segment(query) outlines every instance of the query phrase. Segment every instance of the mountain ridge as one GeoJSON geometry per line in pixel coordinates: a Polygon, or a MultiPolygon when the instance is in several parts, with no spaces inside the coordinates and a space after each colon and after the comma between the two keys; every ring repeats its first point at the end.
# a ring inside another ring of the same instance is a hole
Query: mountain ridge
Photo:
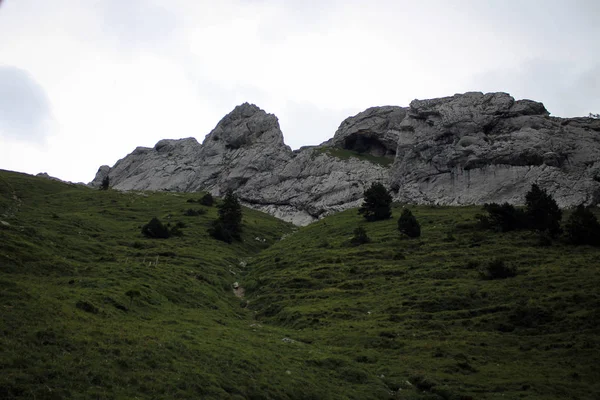
{"type": "Polygon", "coordinates": [[[357,206],[367,186],[380,181],[392,189],[395,201],[423,204],[460,205],[496,202],[523,203],[525,193],[534,182],[550,191],[561,207],[570,207],[580,203],[596,205],[600,202],[600,121],[590,118],[552,118],[542,103],[529,100],[517,100],[505,93],[470,92],[442,98],[412,101],[408,107],[390,106],[372,107],[343,121],[332,138],[318,146],[307,146],[294,151],[286,145],[277,117],[252,104],[244,103],[222,118],[201,144],[194,138],[161,140],[152,148],[138,148],[111,167],[102,165],[90,185],[98,186],[107,175],[113,188],[121,190],[163,190],[189,192],[207,190],[216,196],[233,189],[245,204],[299,225],[305,225],[325,215],[357,206]]]}

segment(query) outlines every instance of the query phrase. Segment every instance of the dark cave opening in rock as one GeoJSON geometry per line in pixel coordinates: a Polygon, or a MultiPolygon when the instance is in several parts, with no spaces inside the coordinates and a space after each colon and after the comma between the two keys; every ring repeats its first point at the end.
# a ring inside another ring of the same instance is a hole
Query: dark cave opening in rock
{"type": "Polygon", "coordinates": [[[395,149],[391,149],[386,146],[376,138],[365,135],[356,134],[347,137],[344,141],[344,149],[354,151],[362,154],[364,153],[379,157],[394,157],[396,153],[395,149]]]}

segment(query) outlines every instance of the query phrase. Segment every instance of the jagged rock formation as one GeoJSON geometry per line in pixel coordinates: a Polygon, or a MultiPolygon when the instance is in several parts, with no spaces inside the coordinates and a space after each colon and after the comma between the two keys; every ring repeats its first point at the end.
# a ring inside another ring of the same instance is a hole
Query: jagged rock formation
{"type": "Polygon", "coordinates": [[[420,203],[451,204],[471,204],[506,201],[519,204],[532,183],[536,182],[551,191],[561,206],[571,206],[579,203],[596,204],[600,201],[600,121],[589,118],[564,119],[551,117],[542,104],[528,100],[516,101],[506,93],[468,93],[444,98],[411,102],[410,107],[373,107],[343,121],[333,138],[319,146],[293,151],[285,145],[277,118],[253,105],[243,103],[221,120],[201,145],[193,138],[159,141],[154,148],[137,148],[113,167],[101,166],[91,186],[99,186],[105,176],[109,176],[112,187],[121,190],[159,190],[190,191],[207,190],[219,196],[229,189],[235,190],[244,203],[300,225],[308,223],[325,214],[359,205],[366,186],[377,180],[391,186],[397,200],[420,203]]]}
{"type": "Polygon", "coordinates": [[[336,147],[356,151],[360,153],[367,153],[376,156],[384,156],[394,158],[396,153],[399,138],[401,131],[401,124],[406,115],[408,108],[392,106],[386,106],[384,107],[373,107],[343,121],[333,137],[327,144],[336,147]]]}
{"type": "Polygon", "coordinates": [[[423,203],[450,204],[476,204],[491,202],[523,203],[525,194],[533,182],[549,190],[562,208],[582,203],[597,204],[600,199],[600,121],[587,118],[566,119],[551,117],[542,104],[528,100],[516,101],[506,93],[467,93],[444,98],[411,102],[407,116],[402,122],[395,163],[391,175],[391,184],[400,200],[423,203]]]}
{"type": "Polygon", "coordinates": [[[117,162],[113,168],[101,166],[91,185],[98,187],[107,174],[113,188],[121,190],[161,190],[188,191],[207,190],[216,195],[221,195],[228,189],[233,189],[244,203],[300,225],[306,224],[326,213],[344,209],[359,204],[366,185],[374,181],[386,181],[389,169],[371,162],[352,158],[344,160],[331,155],[321,148],[308,148],[294,153],[284,142],[277,118],[252,105],[246,103],[237,107],[221,120],[201,145],[193,138],[177,140],[161,140],[152,148],[137,148],[131,154],[117,162]]]}

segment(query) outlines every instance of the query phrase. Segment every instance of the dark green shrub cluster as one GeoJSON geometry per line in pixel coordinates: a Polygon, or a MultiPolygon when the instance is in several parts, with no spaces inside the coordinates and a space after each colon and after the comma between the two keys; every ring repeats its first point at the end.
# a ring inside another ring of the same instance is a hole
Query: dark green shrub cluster
{"type": "Polygon", "coordinates": [[[504,261],[498,259],[494,259],[487,264],[480,272],[481,278],[490,280],[497,279],[504,279],[516,276],[517,272],[516,268],[505,265],[504,261]]]}
{"type": "Polygon", "coordinates": [[[576,245],[589,245],[600,246],[600,224],[595,216],[589,209],[580,204],[570,216],[565,226],[565,232],[567,241],[576,245]]]}
{"type": "Polygon", "coordinates": [[[96,314],[100,311],[99,310],[96,306],[91,303],[87,301],[81,301],[81,300],[76,303],[76,307],[86,312],[96,314]]]}
{"type": "Polygon", "coordinates": [[[363,227],[359,227],[354,230],[354,235],[350,240],[350,245],[355,246],[357,246],[368,243],[372,240],[368,237],[366,230],[363,227]]]}
{"type": "Polygon", "coordinates": [[[487,228],[502,232],[506,232],[523,229],[527,229],[527,218],[524,211],[516,208],[512,205],[508,203],[499,204],[495,203],[487,203],[482,207],[489,215],[478,215],[477,217],[479,221],[480,227],[487,228]]]}
{"type": "Polygon", "coordinates": [[[232,191],[228,191],[222,203],[218,205],[219,210],[218,211],[219,217],[213,223],[207,232],[214,238],[223,241],[227,243],[231,243],[235,240],[241,240],[242,224],[242,209],[237,197],[232,191]]]}
{"type": "Polygon", "coordinates": [[[207,212],[206,210],[201,208],[199,209],[191,209],[191,208],[184,211],[184,215],[187,216],[197,216],[206,214],[207,212]]]}
{"type": "Polygon", "coordinates": [[[391,218],[391,208],[392,198],[388,191],[382,184],[377,182],[372,184],[371,187],[364,192],[364,201],[359,209],[358,213],[363,216],[366,220],[370,222],[387,219],[391,218]]]}
{"type": "MultiPolygon", "coordinates": [[[[506,232],[526,229],[540,232],[540,236],[554,238],[560,234],[561,230],[560,224],[562,216],[562,212],[559,208],[555,200],[544,190],[534,183],[530,190],[526,195],[526,206],[524,211],[507,203],[502,204],[492,203],[485,204],[483,208],[487,215],[477,215],[479,228],[490,229],[502,232],[506,232]]],[[[545,239],[539,243],[549,243],[545,239]]]]}
{"type": "Polygon", "coordinates": [[[402,233],[412,238],[420,237],[421,233],[420,225],[414,216],[409,209],[404,209],[401,216],[398,220],[398,230],[402,233]]]}
{"type": "Polygon", "coordinates": [[[187,202],[190,203],[198,203],[202,205],[210,207],[214,205],[214,200],[213,196],[209,193],[208,193],[199,199],[188,199],[187,202]]]}
{"type": "Polygon", "coordinates": [[[165,225],[157,218],[155,217],[150,220],[151,221],[142,227],[141,233],[145,236],[149,238],[157,238],[164,239],[168,238],[172,236],[182,236],[183,232],[180,230],[185,227],[185,224],[181,222],[176,223],[172,228],[170,224],[165,225]]]}
{"type": "Polygon", "coordinates": [[[205,206],[211,207],[214,203],[214,199],[212,195],[210,193],[206,193],[199,201],[199,203],[205,206]]]}
{"type": "Polygon", "coordinates": [[[562,212],[559,208],[555,200],[544,190],[537,185],[533,184],[530,191],[526,195],[526,213],[527,219],[530,229],[542,232],[547,231],[551,237],[556,237],[561,231],[560,224],[562,216],[562,212]]]}

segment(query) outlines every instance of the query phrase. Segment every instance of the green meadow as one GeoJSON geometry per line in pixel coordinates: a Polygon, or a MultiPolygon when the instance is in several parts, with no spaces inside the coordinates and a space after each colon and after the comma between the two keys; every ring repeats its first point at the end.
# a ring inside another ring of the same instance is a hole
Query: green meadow
{"type": "Polygon", "coordinates": [[[335,214],[300,229],[258,211],[244,208],[242,240],[229,244],[212,239],[206,231],[217,216],[217,208],[197,204],[203,193],[101,191],[0,170],[0,399],[55,399],[598,399],[600,390],[600,247],[567,245],[561,239],[542,247],[536,234],[526,231],[498,233],[478,228],[475,216],[483,212],[480,207],[394,206],[391,220],[367,223],[354,209],[335,214]],[[140,229],[154,217],[181,229],[183,236],[149,240],[140,229]],[[421,225],[421,237],[412,240],[399,234],[396,223],[404,207],[409,207],[421,225]],[[515,277],[486,280],[485,269],[496,259],[516,271],[515,277]],[[349,245],[354,230],[362,225],[372,242],[357,246],[349,245]],[[189,214],[188,209],[207,211],[189,214]]]}

